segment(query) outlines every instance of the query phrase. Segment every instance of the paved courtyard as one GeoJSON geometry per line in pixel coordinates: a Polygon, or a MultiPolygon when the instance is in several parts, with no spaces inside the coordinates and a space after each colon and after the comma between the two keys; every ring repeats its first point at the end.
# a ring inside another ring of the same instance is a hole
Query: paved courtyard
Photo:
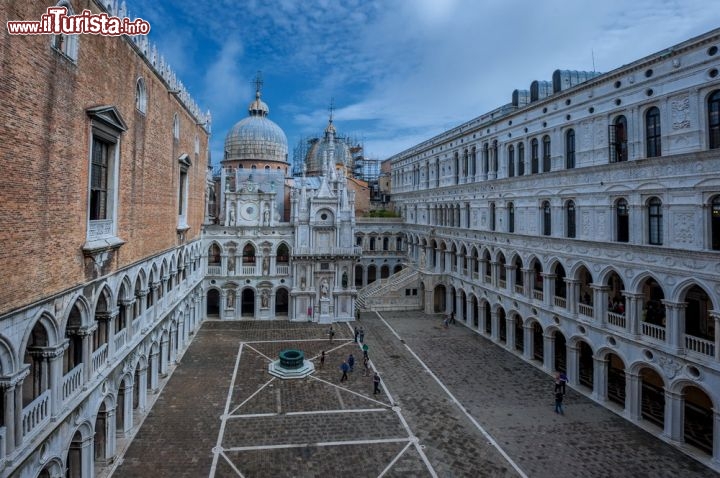
{"type": "Polygon", "coordinates": [[[564,417],[553,413],[553,384],[548,375],[459,324],[443,330],[439,317],[412,312],[386,313],[364,313],[357,325],[363,326],[372,366],[382,377],[382,394],[373,395],[372,376],[364,376],[360,349],[349,326],[337,323],[334,341],[327,340],[327,326],[306,323],[205,321],[115,470],[113,477],[487,477],[517,476],[540,477],[719,477],[710,469],[574,391],[568,390],[564,417]],[[315,363],[316,371],[305,379],[281,380],[268,374],[268,364],[285,348],[299,348],[315,363]],[[357,363],[347,382],[340,382],[339,365],[352,352],[357,363]],[[322,369],[318,357],[323,349],[328,356],[322,369]]]}

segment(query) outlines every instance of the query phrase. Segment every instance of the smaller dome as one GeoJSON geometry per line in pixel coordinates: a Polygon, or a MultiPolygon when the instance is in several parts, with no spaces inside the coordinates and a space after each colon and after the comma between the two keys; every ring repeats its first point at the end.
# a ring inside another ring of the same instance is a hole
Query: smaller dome
{"type": "Polygon", "coordinates": [[[254,101],[250,104],[248,109],[250,116],[257,116],[264,117],[268,116],[269,112],[269,108],[266,103],[261,100],[261,94],[259,90],[256,93],[256,97],[254,101]]]}

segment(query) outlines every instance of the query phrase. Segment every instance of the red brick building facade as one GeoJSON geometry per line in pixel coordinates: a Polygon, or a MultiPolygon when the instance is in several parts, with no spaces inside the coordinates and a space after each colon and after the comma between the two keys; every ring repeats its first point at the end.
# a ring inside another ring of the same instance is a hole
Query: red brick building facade
{"type": "MultiPolygon", "coordinates": [[[[10,35],[5,27],[7,20],[38,20],[54,2],[8,0],[0,3],[0,152],[3,168],[0,177],[0,461],[0,476],[66,476],[94,476],[97,468],[112,462],[124,433],[132,428],[133,414],[146,413],[147,390],[155,390],[200,321],[201,248],[199,238],[204,217],[209,129],[208,115],[202,114],[169,68],[144,37],[10,35]]],[[[57,3],[75,14],[87,10],[123,17],[115,2],[73,0],[57,3]]]]}

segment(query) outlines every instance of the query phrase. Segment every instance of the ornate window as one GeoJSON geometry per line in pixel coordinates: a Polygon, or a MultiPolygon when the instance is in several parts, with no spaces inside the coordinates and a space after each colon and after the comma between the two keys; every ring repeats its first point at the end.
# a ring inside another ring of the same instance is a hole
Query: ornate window
{"type": "Polygon", "coordinates": [[[627,161],[628,159],[627,144],[627,122],[625,117],[621,115],[616,118],[613,124],[609,125],[609,154],[611,163],[627,161]]]}
{"type": "Polygon", "coordinates": [[[658,107],[650,107],[645,114],[646,138],[646,156],[648,158],[661,156],[661,134],[660,113],[658,107]]]}
{"type": "Polygon", "coordinates": [[[542,226],[542,234],[546,236],[551,235],[551,207],[549,201],[544,201],[542,204],[542,219],[543,217],[542,226]]]}
{"type": "Polygon", "coordinates": [[[711,250],[720,250],[720,195],[716,195],[711,199],[710,206],[710,221],[711,243],[711,250]]]}
{"type": "Polygon", "coordinates": [[[508,177],[513,177],[515,174],[515,165],[514,167],[515,153],[514,147],[515,146],[511,145],[508,148],[508,177]]]}
{"type": "Polygon", "coordinates": [[[117,206],[119,185],[120,137],[127,127],[116,108],[110,106],[93,108],[86,111],[91,120],[91,144],[89,162],[88,218],[87,241],[86,247],[95,250],[96,246],[123,243],[115,237],[117,225],[117,206]]]}
{"type": "Polygon", "coordinates": [[[490,230],[495,232],[496,228],[496,207],[494,202],[493,202],[491,203],[490,204],[490,212],[489,210],[490,218],[489,222],[490,224],[490,230]]]}
{"type": "Polygon", "coordinates": [[[539,171],[539,144],[537,139],[533,138],[531,142],[531,174],[537,174],[539,171]]]}
{"type": "Polygon", "coordinates": [[[709,142],[709,148],[712,149],[720,148],[720,90],[716,90],[708,97],[708,120],[709,142]]]}
{"type": "Polygon", "coordinates": [[[482,168],[483,173],[487,174],[489,171],[489,143],[485,142],[483,146],[483,170],[482,168]]]}
{"type": "Polygon", "coordinates": [[[576,216],[575,205],[574,201],[571,200],[566,203],[566,232],[568,238],[576,238],[576,216]]]}
{"type": "Polygon", "coordinates": [[[543,138],[543,172],[551,172],[551,141],[549,135],[545,135],[543,138]]]}
{"type": "Polygon", "coordinates": [[[523,144],[522,142],[518,144],[518,176],[523,176],[525,173],[525,163],[524,159],[525,153],[525,149],[524,142],[523,144]]]}
{"type": "Polygon", "coordinates": [[[565,143],[566,165],[566,169],[571,169],[575,168],[575,134],[574,129],[569,129],[566,133],[565,139],[566,139],[565,143]]]}
{"type": "Polygon", "coordinates": [[[180,136],[180,122],[177,113],[175,113],[173,117],[173,139],[175,140],[179,140],[180,136]]]}
{"type": "Polygon", "coordinates": [[[649,244],[658,245],[662,245],[663,241],[662,206],[662,202],[659,198],[655,197],[648,202],[648,219],[649,233],[648,240],[649,244]]]}
{"type": "Polygon", "coordinates": [[[616,242],[628,242],[629,238],[629,215],[628,204],[625,199],[618,199],[615,205],[616,213],[616,242]]]}
{"type": "Polygon", "coordinates": [[[138,78],[136,85],[136,108],[140,113],[145,114],[147,111],[147,93],[145,83],[143,78],[138,78]]]}
{"type": "MultiPolygon", "coordinates": [[[[67,58],[76,63],[78,56],[78,35],[57,34],[59,35],[52,35],[51,40],[51,46],[57,51],[63,54],[67,58]]],[[[66,8],[68,17],[75,14],[69,1],[63,0],[58,2],[56,6],[66,8]]]]}
{"type": "Polygon", "coordinates": [[[183,154],[178,158],[179,168],[178,199],[178,229],[185,230],[189,228],[187,224],[188,200],[188,170],[192,164],[188,154],[183,154]]]}
{"type": "Polygon", "coordinates": [[[515,232],[515,216],[514,205],[511,201],[511,203],[509,203],[507,207],[508,215],[508,232],[513,233],[515,232]]]}

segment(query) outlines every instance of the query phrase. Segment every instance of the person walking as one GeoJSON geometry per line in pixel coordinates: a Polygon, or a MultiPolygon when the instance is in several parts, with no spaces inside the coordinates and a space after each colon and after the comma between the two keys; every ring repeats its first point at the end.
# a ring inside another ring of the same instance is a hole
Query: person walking
{"type": "Polygon", "coordinates": [[[328,333],[329,341],[333,341],[333,340],[335,333],[334,328],[333,330],[332,324],[329,328],[328,333]]]}
{"type": "Polygon", "coordinates": [[[349,366],[349,371],[353,373],[355,360],[353,354],[351,353],[348,358],[347,361],[347,362],[349,366]]]}
{"type": "Polygon", "coordinates": [[[450,324],[456,324],[455,316],[454,312],[451,312],[450,317],[450,324]]]}
{"type": "Polygon", "coordinates": [[[342,371],[342,375],[340,381],[341,382],[348,380],[348,376],[347,373],[349,369],[349,364],[348,366],[347,362],[343,362],[340,367],[342,371]]]}
{"type": "Polygon", "coordinates": [[[364,376],[369,376],[369,370],[370,372],[369,363],[369,359],[367,355],[365,355],[363,360],[364,372],[364,376]]]}
{"type": "Polygon", "coordinates": [[[374,389],[373,394],[377,394],[380,393],[380,382],[381,380],[377,372],[375,372],[373,377],[373,381],[374,389]]]}
{"type": "Polygon", "coordinates": [[[562,408],[563,396],[564,396],[562,392],[559,391],[555,393],[555,413],[557,413],[561,415],[564,415],[563,406],[562,408]]]}
{"type": "Polygon", "coordinates": [[[563,395],[566,393],[566,385],[568,381],[568,379],[567,375],[563,372],[561,372],[559,376],[560,383],[561,387],[561,391],[563,395]]]}
{"type": "Polygon", "coordinates": [[[324,349],[321,353],[320,360],[320,368],[323,368],[325,360],[326,355],[324,349]]]}
{"type": "Polygon", "coordinates": [[[354,329],[354,340],[357,344],[358,340],[359,332],[359,328],[356,326],[354,329]]]}
{"type": "Polygon", "coordinates": [[[359,330],[359,339],[360,343],[363,343],[364,341],[364,337],[365,333],[363,327],[361,326],[359,330]]]}

